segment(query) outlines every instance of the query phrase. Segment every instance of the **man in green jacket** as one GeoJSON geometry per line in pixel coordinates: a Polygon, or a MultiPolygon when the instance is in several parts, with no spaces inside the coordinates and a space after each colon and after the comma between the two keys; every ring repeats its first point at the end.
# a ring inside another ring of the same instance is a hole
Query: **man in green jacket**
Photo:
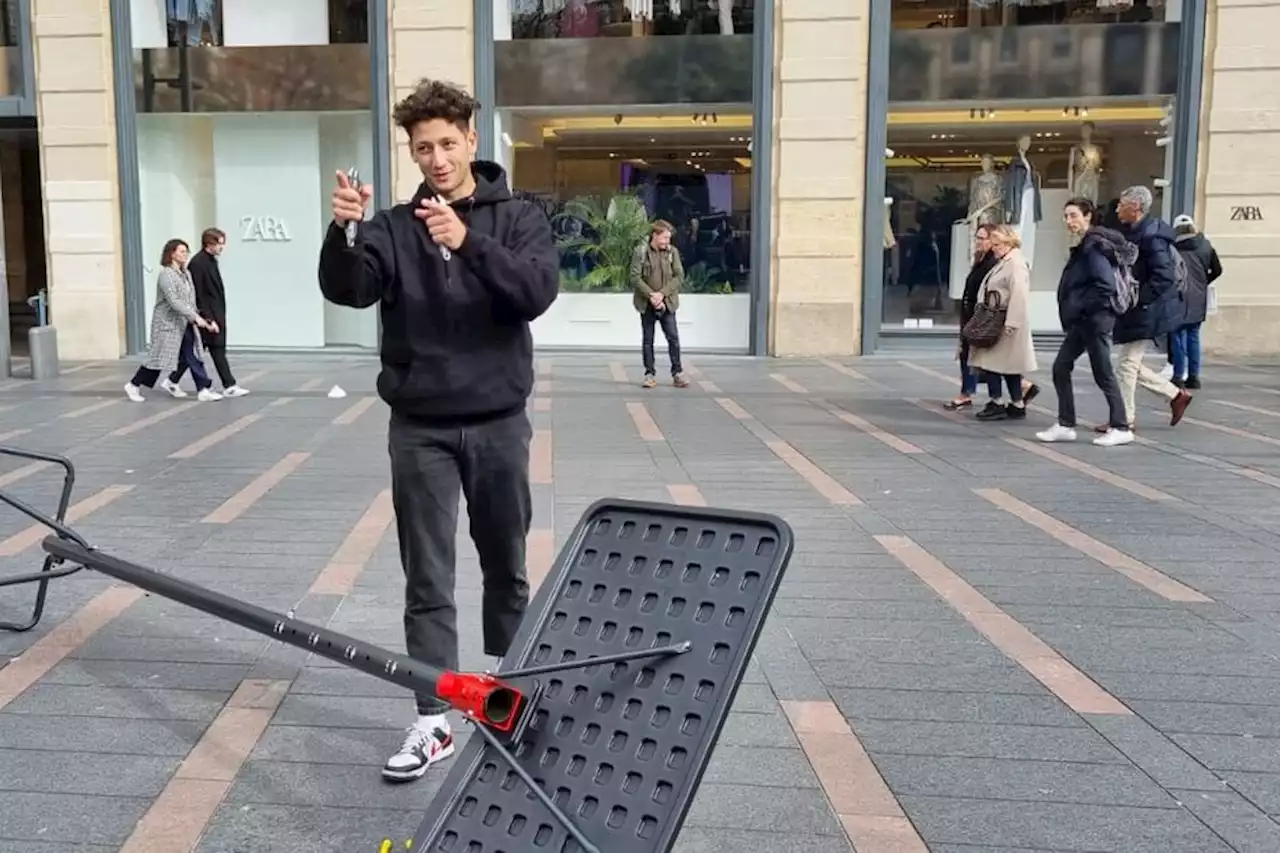
{"type": "Polygon", "coordinates": [[[651,388],[657,385],[654,346],[655,326],[660,325],[667,341],[673,381],[676,387],[684,388],[689,384],[682,371],[679,337],[676,315],[684,271],[678,250],[671,243],[673,226],[664,220],[659,220],[653,223],[649,240],[637,246],[632,258],[630,270],[634,306],[641,316],[642,336],[642,354],[645,373],[644,388],[651,388]]]}

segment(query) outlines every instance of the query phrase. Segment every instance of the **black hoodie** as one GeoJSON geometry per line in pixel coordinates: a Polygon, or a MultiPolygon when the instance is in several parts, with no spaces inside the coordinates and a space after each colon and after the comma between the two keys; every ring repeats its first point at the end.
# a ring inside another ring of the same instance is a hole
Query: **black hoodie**
{"type": "Polygon", "coordinates": [[[371,220],[361,223],[354,248],[348,248],[343,228],[332,222],[325,238],[319,261],[320,289],[331,303],[362,309],[379,302],[383,328],[378,393],[394,412],[429,425],[452,426],[495,419],[522,412],[534,383],[532,338],[528,324],[546,311],[558,295],[558,255],[547,216],[537,205],[511,197],[504,170],[496,163],[478,160],[471,165],[478,186],[472,197],[451,204],[469,230],[463,243],[447,262],[414,212],[429,192],[424,183],[411,201],[377,213],[371,220]]]}
{"type": "Polygon", "coordinates": [[[1130,265],[1134,263],[1136,250],[1119,231],[1095,225],[1087,231],[1079,244],[1072,248],[1060,279],[1058,297],[1060,321],[1064,329],[1078,322],[1088,319],[1110,323],[1114,318],[1111,301],[1116,285],[1115,270],[1121,258],[1130,265]]]}

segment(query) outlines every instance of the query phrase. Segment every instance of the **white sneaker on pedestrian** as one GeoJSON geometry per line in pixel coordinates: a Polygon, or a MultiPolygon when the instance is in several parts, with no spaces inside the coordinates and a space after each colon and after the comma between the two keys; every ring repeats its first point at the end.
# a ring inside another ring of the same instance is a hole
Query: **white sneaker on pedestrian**
{"type": "Polygon", "coordinates": [[[222,395],[214,391],[210,388],[206,388],[198,391],[197,399],[202,402],[208,402],[217,401],[222,399],[222,395]]]}
{"type": "Polygon", "coordinates": [[[430,715],[420,717],[407,731],[405,738],[398,752],[387,761],[382,771],[383,777],[389,781],[402,782],[415,780],[425,775],[430,766],[453,755],[454,751],[454,742],[447,718],[443,715],[430,715]]]}
{"type": "Polygon", "coordinates": [[[188,393],[175,383],[166,378],[159,383],[161,388],[175,398],[184,398],[188,396],[188,393]]]}
{"type": "Polygon", "coordinates": [[[145,401],[145,399],[141,393],[140,388],[131,382],[124,384],[124,390],[129,400],[136,403],[141,403],[145,401]]]}
{"type": "Polygon", "coordinates": [[[230,398],[240,397],[250,393],[248,389],[245,389],[237,384],[224,389],[223,396],[230,398]]]}
{"type": "Polygon", "coordinates": [[[1093,440],[1093,444],[1102,447],[1110,447],[1128,444],[1134,442],[1134,434],[1131,430],[1117,429],[1113,428],[1104,433],[1093,440]]]}
{"type": "Polygon", "coordinates": [[[1036,437],[1039,441],[1047,443],[1062,442],[1070,442],[1076,440],[1077,434],[1075,429],[1058,424],[1054,425],[1040,432],[1036,433],[1036,437]]]}

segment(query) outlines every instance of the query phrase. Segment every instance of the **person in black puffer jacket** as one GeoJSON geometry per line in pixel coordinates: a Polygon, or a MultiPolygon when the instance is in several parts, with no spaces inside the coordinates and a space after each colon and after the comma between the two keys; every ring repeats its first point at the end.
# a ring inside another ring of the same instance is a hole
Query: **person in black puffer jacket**
{"type": "Polygon", "coordinates": [[[1184,314],[1182,295],[1178,289],[1174,259],[1177,254],[1173,229],[1165,222],[1151,213],[1153,198],[1146,186],[1133,186],[1122,192],[1117,210],[1126,239],[1138,246],[1138,257],[1132,271],[1139,284],[1138,305],[1117,319],[1114,336],[1118,352],[1118,378],[1129,424],[1136,421],[1135,391],[1138,384],[1167,400],[1171,411],[1171,427],[1179,423],[1192,399],[1188,393],[1143,365],[1142,360],[1150,342],[1161,338],[1181,328],[1184,314]]]}
{"type": "Polygon", "coordinates": [[[1132,264],[1137,252],[1118,231],[1092,224],[1097,212],[1093,203],[1086,198],[1073,198],[1064,206],[1064,218],[1069,231],[1082,239],[1072,248],[1061,276],[1058,291],[1059,316],[1065,337],[1051,370],[1059,405],[1058,423],[1036,435],[1043,442],[1072,441],[1076,438],[1076,415],[1071,374],[1079,357],[1087,352],[1095,382],[1107,400],[1109,411],[1108,429],[1093,442],[1100,446],[1114,446],[1133,442],[1133,434],[1126,419],[1123,400],[1111,361],[1111,334],[1116,321],[1112,300],[1116,285],[1116,271],[1119,263],[1132,264]]]}
{"type": "Polygon", "coordinates": [[[1182,256],[1187,270],[1187,283],[1184,295],[1183,325],[1171,336],[1171,356],[1174,370],[1173,383],[1183,388],[1197,389],[1201,387],[1199,376],[1201,363],[1200,328],[1207,316],[1208,288],[1223,272],[1219,257],[1209,240],[1198,230],[1192,217],[1184,214],[1175,218],[1176,247],[1182,256]]]}

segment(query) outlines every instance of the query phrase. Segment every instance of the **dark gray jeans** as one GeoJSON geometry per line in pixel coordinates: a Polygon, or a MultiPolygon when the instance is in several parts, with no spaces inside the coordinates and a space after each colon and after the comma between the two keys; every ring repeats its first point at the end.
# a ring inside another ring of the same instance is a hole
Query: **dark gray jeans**
{"type": "MultiPolygon", "coordinates": [[[[525,412],[499,420],[463,427],[441,428],[424,426],[393,413],[389,429],[393,497],[402,564],[406,579],[404,623],[408,656],[443,669],[457,670],[458,658],[455,593],[456,537],[460,494],[466,497],[472,539],[478,552],[483,579],[482,622],[485,655],[504,657],[527,608],[529,597],[525,560],[526,539],[532,519],[528,468],[532,427],[525,412]]],[[[431,695],[416,695],[419,714],[443,714],[449,707],[431,695]]]]}

